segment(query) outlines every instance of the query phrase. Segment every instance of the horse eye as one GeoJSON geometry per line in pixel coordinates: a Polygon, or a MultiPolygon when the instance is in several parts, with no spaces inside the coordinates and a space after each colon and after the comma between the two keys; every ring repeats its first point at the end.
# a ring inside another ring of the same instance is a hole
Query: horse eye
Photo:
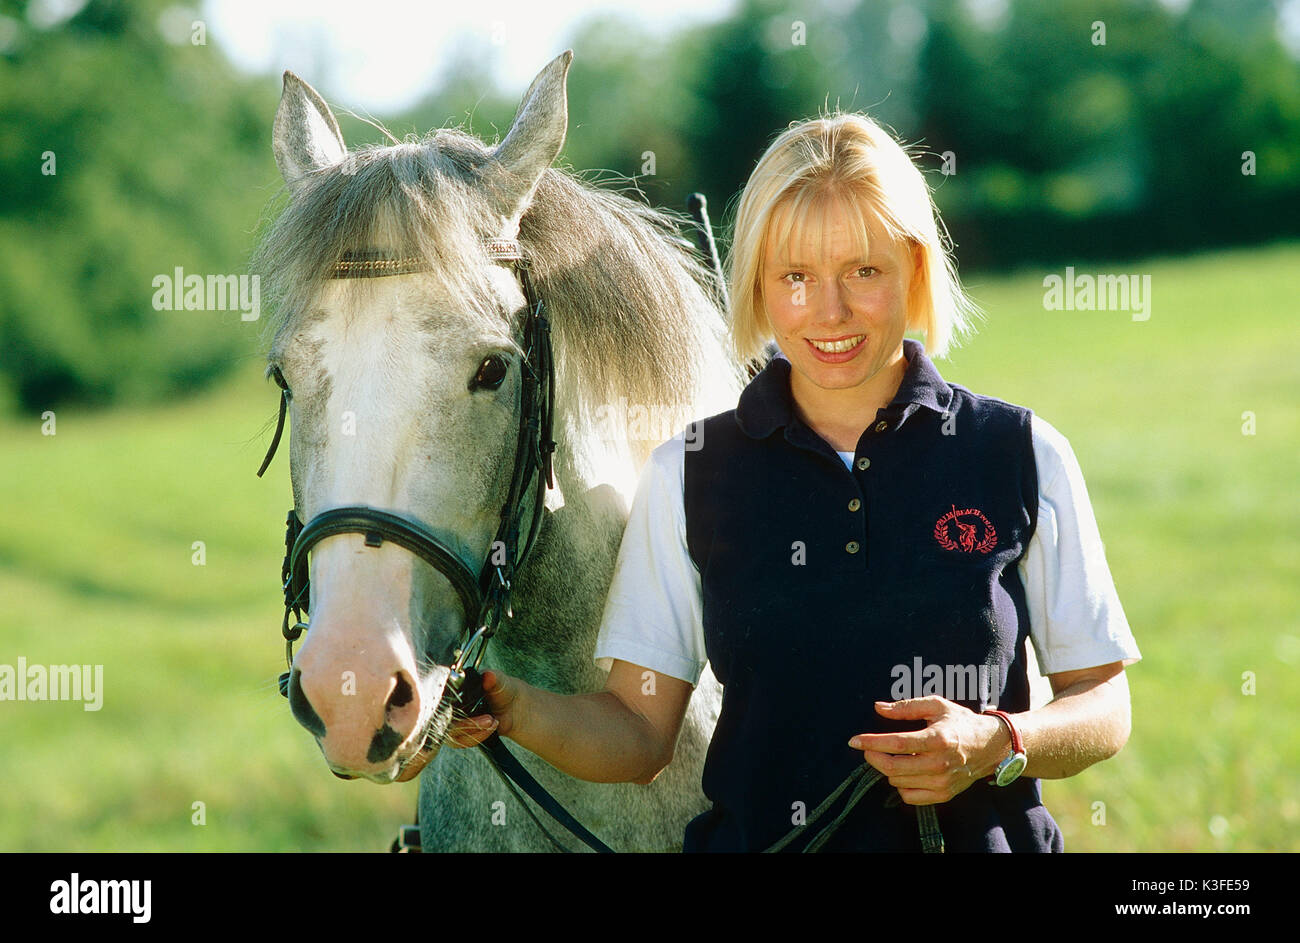
{"type": "Polygon", "coordinates": [[[292,395],[289,387],[279,367],[272,367],[272,377],[281,390],[292,395]]]}
{"type": "Polygon", "coordinates": [[[481,362],[476,373],[469,383],[468,388],[471,392],[481,388],[494,390],[500,387],[506,376],[508,367],[506,361],[498,355],[490,355],[481,362]]]}

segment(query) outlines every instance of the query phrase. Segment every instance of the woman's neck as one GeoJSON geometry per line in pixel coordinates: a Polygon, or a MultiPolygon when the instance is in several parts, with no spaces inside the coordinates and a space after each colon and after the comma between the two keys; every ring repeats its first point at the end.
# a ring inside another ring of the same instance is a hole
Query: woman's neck
{"type": "Polygon", "coordinates": [[[795,411],[806,424],[837,451],[854,451],[862,434],[874,421],[878,411],[894,400],[909,363],[900,348],[900,356],[859,386],[845,389],[824,389],[806,381],[796,370],[791,373],[791,393],[795,411]]]}

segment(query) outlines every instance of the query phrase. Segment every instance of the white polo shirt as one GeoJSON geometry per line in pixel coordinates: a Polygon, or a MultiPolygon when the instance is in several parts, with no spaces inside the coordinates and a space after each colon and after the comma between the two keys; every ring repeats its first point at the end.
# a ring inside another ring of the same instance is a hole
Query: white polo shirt
{"type": "MultiPolygon", "coordinates": [[[[1141,657],[1116,592],[1081,471],[1067,439],[1035,414],[1030,425],[1039,486],[1037,526],[1019,567],[1030,620],[1030,635],[1040,671],[1045,675],[1119,662],[1129,665],[1141,657]]],[[[642,471],[622,542],[595,649],[595,662],[607,672],[616,658],[696,685],[707,661],[702,620],[701,577],[687,549],[684,498],[685,441],[681,434],[657,447],[642,471]]],[[[850,466],[853,452],[838,453],[850,466]]]]}

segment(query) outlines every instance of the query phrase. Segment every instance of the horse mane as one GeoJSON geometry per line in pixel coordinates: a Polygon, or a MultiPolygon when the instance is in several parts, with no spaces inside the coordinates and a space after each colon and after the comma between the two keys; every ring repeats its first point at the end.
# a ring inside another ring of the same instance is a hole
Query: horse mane
{"type": "MultiPolygon", "coordinates": [[[[682,214],[654,208],[554,167],[544,172],[520,225],[519,241],[531,264],[530,275],[550,314],[560,385],[557,389],[557,417],[579,421],[601,405],[619,401],[671,411],[677,423],[687,423],[708,374],[722,375],[739,389],[740,369],[725,339],[727,325],[715,306],[711,275],[677,228],[688,221],[682,214]]],[[[371,145],[349,153],[345,160],[299,180],[287,205],[264,230],[251,266],[262,277],[262,293],[272,311],[267,327],[278,339],[310,312],[335,263],[349,251],[382,248],[423,258],[436,276],[455,288],[459,309],[475,328],[509,341],[514,335],[516,315],[495,305],[485,274],[490,263],[482,244],[497,224],[482,180],[492,152],[478,138],[460,128],[444,128],[396,145],[371,145]]]]}
{"type": "Polygon", "coordinates": [[[553,310],[558,360],[571,363],[583,407],[624,397],[637,404],[689,408],[698,391],[701,377],[708,372],[740,374],[725,339],[726,324],[711,300],[713,276],[690,248],[679,240],[683,216],[653,208],[554,168],[543,174],[530,209],[521,222],[520,243],[531,260],[539,292],[553,310]]]}

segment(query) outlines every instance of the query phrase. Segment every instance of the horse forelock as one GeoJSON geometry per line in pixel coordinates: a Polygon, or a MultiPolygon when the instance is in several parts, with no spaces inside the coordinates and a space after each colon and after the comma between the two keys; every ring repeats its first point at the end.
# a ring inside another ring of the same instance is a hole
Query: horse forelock
{"type": "MultiPolygon", "coordinates": [[[[262,294],[273,310],[267,329],[279,337],[313,309],[337,262],[351,253],[378,250],[419,259],[447,285],[456,286],[459,313],[489,329],[505,327],[506,316],[486,302],[491,296],[484,274],[487,258],[481,243],[495,224],[488,204],[474,189],[474,165],[490,158],[482,145],[470,136],[445,129],[423,142],[367,146],[350,153],[344,161],[307,176],[295,186],[285,206],[263,233],[251,265],[262,281],[262,294]]],[[[365,307],[368,290],[383,279],[356,279],[356,290],[350,293],[359,309],[365,307]]]]}
{"type": "MultiPolygon", "coordinates": [[[[664,411],[678,428],[695,417],[705,374],[722,375],[723,385],[738,389],[740,371],[725,342],[725,323],[706,287],[711,275],[680,241],[682,215],[657,209],[556,168],[545,171],[520,222],[518,239],[531,264],[531,279],[549,312],[558,367],[557,431],[578,428],[603,404],[618,402],[664,411]]],[[[335,264],[349,252],[379,249],[424,260],[435,283],[455,287],[455,314],[471,334],[509,338],[516,334],[516,316],[493,301],[483,240],[500,234],[501,218],[493,208],[486,179],[499,168],[484,142],[459,128],[443,128],[418,141],[361,147],[340,163],[309,175],[295,187],[286,206],[265,230],[252,263],[272,312],[267,324],[277,348],[297,325],[309,320],[335,264]]],[[[381,279],[355,279],[347,301],[361,314],[381,279]]],[[[654,442],[633,451],[638,465],[654,442]]]]}

